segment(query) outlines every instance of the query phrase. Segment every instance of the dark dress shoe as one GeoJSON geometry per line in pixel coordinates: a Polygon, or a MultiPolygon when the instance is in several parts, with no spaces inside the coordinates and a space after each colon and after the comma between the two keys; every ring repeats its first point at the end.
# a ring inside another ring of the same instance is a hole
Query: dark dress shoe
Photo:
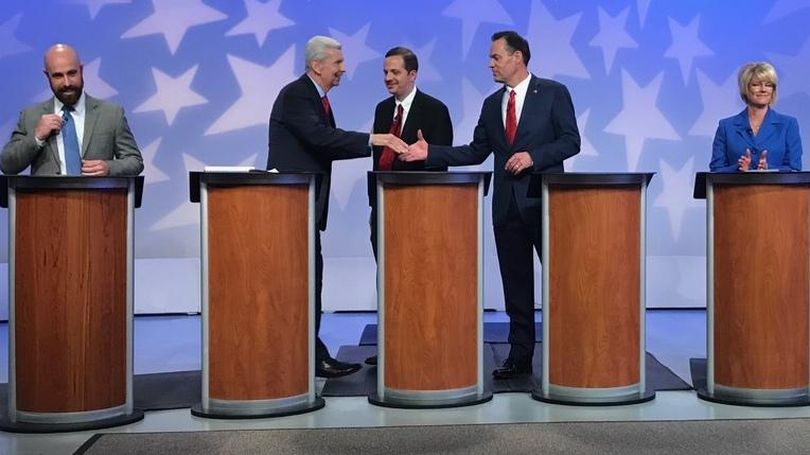
{"type": "Polygon", "coordinates": [[[376,366],[378,362],[378,357],[376,354],[365,359],[364,363],[368,365],[376,366]]]}
{"type": "Polygon", "coordinates": [[[502,365],[502,366],[492,371],[494,379],[509,379],[521,376],[532,374],[532,365],[530,361],[518,361],[507,358],[502,365]]]}
{"type": "Polygon", "coordinates": [[[356,363],[348,363],[342,362],[328,356],[326,359],[316,360],[316,376],[323,378],[335,378],[345,376],[353,373],[361,369],[361,365],[356,363]]]}

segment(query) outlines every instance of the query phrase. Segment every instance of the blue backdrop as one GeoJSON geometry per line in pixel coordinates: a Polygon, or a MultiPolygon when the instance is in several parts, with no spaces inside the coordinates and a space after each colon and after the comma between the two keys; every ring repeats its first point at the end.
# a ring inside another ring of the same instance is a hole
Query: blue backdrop
{"type": "MultiPolygon", "coordinates": [[[[4,87],[0,115],[0,132],[5,141],[23,107],[50,96],[42,70],[42,52],[57,41],[71,43],[82,53],[87,93],[122,104],[144,154],[146,185],[143,208],[136,213],[139,311],[192,310],[198,305],[199,208],[187,202],[187,172],[208,165],[265,165],[267,154],[267,118],[278,90],[302,72],[304,44],[314,34],[328,34],[343,42],[348,71],[340,87],[329,93],[340,128],[370,130],[375,103],[387,96],[382,79],[382,55],[395,44],[413,47],[421,61],[417,86],[444,101],[450,109],[457,143],[469,141],[484,97],[496,88],[487,65],[490,34],[511,28],[528,37],[532,50],[531,71],[566,83],[573,96],[583,141],[582,153],[565,164],[569,171],[657,171],[648,192],[648,305],[653,306],[699,306],[704,304],[705,203],[691,199],[694,172],[707,169],[712,137],[719,119],[741,111],[735,74],[742,63],[757,60],[773,61],[780,75],[778,110],[798,117],[806,139],[810,117],[810,0],[710,2],[699,0],[656,2],[649,0],[416,0],[411,2],[300,0],[4,0],[0,9],[0,64],[4,87]]],[[[368,240],[365,172],[372,164],[367,158],[336,164],[329,228],[325,237],[327,309],[374,308],[374,265],[368,240]]],[[[490,233],[487,237],[487,306],[501,307],[500,285],[490,233]]],[[[1,211],[0,224],[6,237],[6,211],[1,211]]],[[[3,240],[0,261],[7,261],[7,245],[3,240]]],[[[491,169],[491,160],[479,168],[491,169]]]]}

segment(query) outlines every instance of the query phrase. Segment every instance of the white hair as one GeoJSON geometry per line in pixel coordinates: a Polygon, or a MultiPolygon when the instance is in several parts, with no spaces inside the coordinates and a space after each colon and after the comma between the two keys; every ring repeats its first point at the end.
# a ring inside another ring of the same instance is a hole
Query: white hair
{"type": "Polygon", "coordinates": [[[311,70],[311,62],[323,60],[327,55],[328,49],[334,49],[341,50],[342,46],[340,42],[330,37],[317,35],[311,38],[308,42],[306,48],[306,69],[307,71],[311,70]]]}

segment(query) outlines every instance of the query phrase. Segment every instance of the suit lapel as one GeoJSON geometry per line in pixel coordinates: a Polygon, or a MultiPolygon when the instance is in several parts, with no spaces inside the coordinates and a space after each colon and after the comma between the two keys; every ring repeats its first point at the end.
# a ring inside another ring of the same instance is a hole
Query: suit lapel
{"type": "Polygon", "coordinates": [[[755,148],[756,146],[751,131],[750,125],[748,119],[747,110],[744,110],[740,113],[734,117],[732,124],[737,135],[739,137],[746,143],[749,148],[755,148]]]}
{"type": "Polygon", "coordinates": [[[759,133],[756,138],[757,142],[761,144],[766,143],[770,137],[778,131],[781,120],[777,114],[770,109],[769,109],[763,122],[760,129],[759,133]]]}
{"type": "Polygon", "coordinates": [[[535,117],[539,114],[537,111],[542,104],[539,101],[541,97],[546,95],[541,90],[539,86],[539,81],[533,75],[528,85],[521,112],[521,115],[518,124],[513,147],[519,146],[522,138],[526,135],[529,130],[526,125],[535,117]]]}
{"type": "Polygon", "coordinates": [[[85,121],[82,144],[81,151],[83,157],[85,156],[90,143],[95,126],[99,117],[97,110],[99,103],[97,100],[85,94],[85,121]]]}
{"type": "MultiPolygon", "coordinates": [[[[420,94],[417,88],[417,91],[411,104],[409,111],[408,111],[405,123],[402,125],[400,137],[407,142],[409,138],[413,138],[414,142],[416,139],[416,130],[414,126],[417,122],[420,106],[420,94]]],[[[391,113],[393,118],[393,107],[391,113]]]]}
{"type": "Polygon", "coordinates": [[[507,150],[511,149],[506,139],[504,110],[502,108],[503,99],[506,89],[504,86],[492,95],[491,107],[490,108],[491,112],[489,115],[494,121],[496,125],[496,129],[499,133],[497,136],[507,150]]]}

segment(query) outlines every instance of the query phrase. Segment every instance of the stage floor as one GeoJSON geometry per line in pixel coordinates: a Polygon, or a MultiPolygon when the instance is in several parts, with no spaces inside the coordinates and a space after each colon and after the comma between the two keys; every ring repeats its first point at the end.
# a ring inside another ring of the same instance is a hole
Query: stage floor
{"type": "MultiPolygon", "coordinates": [[[[142,422],[101,431],[59,434],[35,435],[0,433],[0,454],[72,453],[96,432],[134,432],[207,431],[241,429],[355,427],[530,422],[595,421],[635,421],[790,418],[810,417],[810,408],[759,408],[722,405],[699,400],[694,391],[658,392],[655,400],[644,404],[610,407],[580,407],[545,404],[532,400],[527,393],[497,393],[491,402],[471,407],[425,411],[383,408],[370,405],[365,397],[326,397],[326,407],[313,413],[273,419],[253,420],[211,420],[192,417],[188,409],[148,412],[142,422]]],[[[135,374],[200,369],[200,316],[151,316],[135,318],[135,374]]],[[[679,376],[690,383],[689,357],[705,357],[705,310],[652,310],[647,313],[647,350],[679,376]]],[[[334,355],[340,345],[356,345],[364,325],[376,322],[376,314],[324,314],[322,336],[334,355]]],[[[7,323],[0,325],[0,381],[7,382],[7,323]]],[[[486,312],[486,322],[502,322],[507,320],[506,314],[486,312]]]]}

